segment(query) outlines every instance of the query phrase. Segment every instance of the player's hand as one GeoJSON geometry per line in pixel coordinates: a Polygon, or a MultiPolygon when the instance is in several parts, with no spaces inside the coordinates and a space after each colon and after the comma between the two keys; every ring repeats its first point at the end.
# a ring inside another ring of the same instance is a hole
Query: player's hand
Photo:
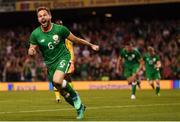
{"type": "Polygon", "coordinates": [[[156,64],[155,67],[156,70],[159,70],[161,66],[160,64],[156,64]]]}
{"type": "Polygon", "coordinates": [[[29,48],[28,53],[28,55],[32,56],[36,55],[36,50],[33,48],[29,48]]]}
{"type": "Polygon", "coordinates": [[[91,47],[93,50],[98,51],[99,50],[99,46],[98,45],[94,45],[94,43],[91,47]]]}
{"type": "Polygon", "coordinates": [[[161,62],[159,61],[157,61],[157,63],[155,65],[156,70],[159,70],[161,66],[161,62]]]}

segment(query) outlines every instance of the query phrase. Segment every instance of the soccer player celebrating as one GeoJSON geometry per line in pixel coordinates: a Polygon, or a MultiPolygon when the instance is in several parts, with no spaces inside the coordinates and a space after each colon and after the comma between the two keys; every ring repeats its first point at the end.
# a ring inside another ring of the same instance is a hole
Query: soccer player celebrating
{"type": "MultiPolygon", "coordinates": [[[[72,86],[71,81],[72,81],[71,79],[71,75],[74,71],[75,68],[74,67],[75,56],[74,55],[73,44],[70,40],[66,39],[65,42],[65,44],[70,53],[71,57],[70,62],[71,64],[69,69],[65,76],[65,80],[69,82],[68,83],[72,86]]],[[[58,102],[59,102],[61,101],[60,94],[64,97],[67,102],[71,100],[68,99],[72,99],[68,96],[70,95],[63,90],[59,91],[58,91],[54,85],[54,91],[57,103],[58,102]]],[[[63,22],[62,21],[58,19],[58,20],[55,21],[56,24],[63,25],[63,22]]],[[[70,105],[72,103],[71,101],[70,105]]]]}
{"type": "Polygon", "coordinates": [[[154,83],[154,79],[156,82],[156,95],[159,96],[160,96],[160,84],[159,80],[161,76],[160,77],[160,72],[161,64],[159,56],[155,53],[155,51],[153,47],[149,46],[148,49],[148,53],[146,53],[143,57],[143,59],[145,66],[146,77],[149,83],[152,87],[154,90],[155,88],[154,83]]]}
{"type": "Polygon", "coordinates": [[[122,59],[124,59],[123,68],[124,69],[123,72],[125,73],[123,73],[126,78],[128,82],[128,83],[132,85],[132,90],[131,99],[136,99],[135,92],[136,94],[136,86],[138,78],[137,78],[139,73],[142,66],[142,60],[140,52],[136,49],[134,48],[132,43],[130,42],[128,42],[123,49],[120,50],[120,54],[118,58],[117,65],[117,72],[119,72],[120,66],[122,63],[122,59]]]}
{"type": "Polygon", "coordinates": [[[37,10],[37,15],[38,21],[41,25],[35,29],[31,34],[30,39],[30,46],[28,50],[28,54],[32,56],[36,55],[36,48],[39,47],[47,67],[48,71],[48,76],[49,80],[53,82],[53,84],[59,91],[62,89],[69,93],[71,98],[72,98],[74,106],[77,111],[77,119],[83,119],[85,106],[83,105],[79,96],[67,82],[67,81],[63,79],[68,70],[69,69],[71,56],[65,45],[65,40],[66,38],[73,42],[82,44],[90,46],[93,50],[98,51],[100,46],[92,44],[85,40],[77,37],[70,32],[65,26],[55,24],[51,22],[51,17],[52,19],[51,13],[49,9],[45,7],[39,7],[37,10]]]}

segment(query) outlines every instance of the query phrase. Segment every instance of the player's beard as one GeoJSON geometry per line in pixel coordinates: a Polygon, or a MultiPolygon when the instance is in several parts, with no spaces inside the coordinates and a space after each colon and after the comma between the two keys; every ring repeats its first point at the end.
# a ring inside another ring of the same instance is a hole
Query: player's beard
{"type": "Polygon", "coordinates": [[[42,20],[41,25],[43,28],[48,28],[50,24],[50,21],[46,20],[42,20]]]}

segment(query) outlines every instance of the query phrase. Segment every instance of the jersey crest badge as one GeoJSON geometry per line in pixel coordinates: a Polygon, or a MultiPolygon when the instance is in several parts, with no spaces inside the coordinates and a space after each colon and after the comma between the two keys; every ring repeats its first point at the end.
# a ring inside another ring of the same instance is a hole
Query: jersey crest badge
{"type": "Polygon", "coordinates": [[[60,40],[59,41],[59,36],[57,35],[53,35],[53,37],[52,37],[54,41],[55,44],[58,44],[60,40]]]}
{"type": "Polygon", "coordinates": [[[132,54],[132,58],[135,58],[135,54],[132,54]]]}
{"type": "Polygon", "coordinates": [[[156,58],[153,58],[154,63],[156,60],[156,58]]]}

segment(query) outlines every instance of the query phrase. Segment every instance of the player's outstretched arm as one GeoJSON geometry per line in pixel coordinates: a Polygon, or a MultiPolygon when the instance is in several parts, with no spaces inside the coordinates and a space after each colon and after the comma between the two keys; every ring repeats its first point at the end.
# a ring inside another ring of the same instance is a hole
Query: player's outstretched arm
{"type": "Polygon", "coordinates": [[[37,45],[34,45],[30,44],[30,46],[28,50],[28,55],[32,56],[36,55],[36,51],[37,45]]]}
{"type": "Polygon", "coordinates": [[[70,41],[74,41],[73,42],[82,44],[90,46],[93,50],[98,51],[99,50],[99,46],[91,43],[85,40],[78,37],[77,37],[71,33],[70,33],[68,37],[66,38],[70,40],[70,41]]]}

